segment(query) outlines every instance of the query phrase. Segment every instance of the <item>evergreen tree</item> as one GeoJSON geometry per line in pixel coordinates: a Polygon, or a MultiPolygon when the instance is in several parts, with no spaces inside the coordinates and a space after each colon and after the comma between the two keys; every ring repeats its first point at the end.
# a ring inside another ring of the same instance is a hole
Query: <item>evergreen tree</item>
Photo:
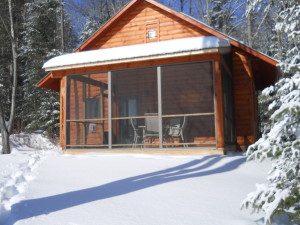
{"type": "Polygon", "coordinates": [[[276,25],[275,30],[282,32],[283,60],[281,67],[283,72],[283,76],[275,85],[268,88],[263,91],[262,95],[266,100],[271,99],[271,103],[267,114],[271,114],[270,121],[271,124],[269,129],[265,129],[263,136],[256,143],[249,147],[247,154],[249,160],[262,160],[270,157],[273,161],[272,168],[268,177],[268,183],[257,185],[256,191],[249,194],[243,203],[243,207],[251,207],[255,211],[265,211],[265,224],[272,222],[274,218],[286,213],[292,222],[300,223],[300,120],[300,5],[298,0],[284,1],[278,1],[280,5],[281,11],[276,19],[276,25]]]}
{"type": "MultiPolygon", "coordinates": [[[[46,1],[38,0],[34,0],[26,4],[25,20],[24,27],[24,36],[20,54],[22,61],[24,64],[24,70],[21,76],[23,80],[22,90],[24,100],[22,106],[22,110],[19,112],[22,119],[26,124],[26,130],[30,131],[38,129],[45,130],[48,135],[53,136],[58,134],[59,122],[59,93],[54,91],[38,88],[36,85],[46,74],[42,68],[43,63],[53,57],[62,54],[61,49],[61,39],[60,34],[61,24],[59,24],[60,6],[60,0],[52,0],[46,1]]],[[[72,31],[68,20],[64,26],[65,36],[69,40],[65,41],[67,50],[71,48],[72,40],[72,31]]]]}
{"type": "Polygon", "coordinates": [[[85,41],[87,39],[95,32],[107,21],[123,7],[129,0],[111,0],[113,1],[105,0],[87,0],[80,2],[73,0],[68,0],[68,10],[73,17],[72,20],[75,20],[77,25],[79,29],[78,35],[81,42],[85,41]]]}

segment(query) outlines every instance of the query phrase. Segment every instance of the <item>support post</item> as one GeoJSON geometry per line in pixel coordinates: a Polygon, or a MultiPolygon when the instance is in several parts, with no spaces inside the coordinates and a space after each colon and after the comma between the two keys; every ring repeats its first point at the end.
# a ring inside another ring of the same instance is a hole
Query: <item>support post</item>
{"type": "Polygon", "coordinates": [[[161,66],[158,66],[157,69],[157,74],[158,96],[158,116],[159,138],[159,148],[163,148],[163,137],[162,120],[162,98],[161,81],[161,66]]]}
{"type": "Polygon", "coordinates": [[[111,71],[109,71],[108,74],[108,132],[109,130],[108,141],[109,149],[112,149],[112,91],[111,93],[112,89],[111,76],[111,71]]]}
{"type": "Polygon", "coordinates": [[[214,66],[215,86],[215,100],[216,126],[217,146],[218,149],[224,149],[224,119],[223,100],[222,80],[222,77],[220,61],[220,60],[215,60],[214,62],[214,66]]]}

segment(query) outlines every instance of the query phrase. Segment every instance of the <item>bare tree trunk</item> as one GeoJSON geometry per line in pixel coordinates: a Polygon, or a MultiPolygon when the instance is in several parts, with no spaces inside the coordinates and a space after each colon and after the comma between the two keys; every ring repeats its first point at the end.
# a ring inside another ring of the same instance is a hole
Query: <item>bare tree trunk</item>
{"type": "Polygon", "coordinates": [[[65,51],[65,47],[64,34],[64,2],[65,1],[61,0],[61,9],[60,11],[61,15],[61,19],[60,17],[61,21],[61,47],[63,53],[65,51]]]}
{"type": "Polygon", "coordinates": [[[0,125],[2,140],[2,154],[10,154],[11,150],[10,147],[9,138],[9,134],[7,130],[7,129],[3,112],[2,102],[0,102],[0,125]]]}
{"type": "Polygon", "coordinates": [[[11,99],[10,115],[9,118],[8,122],[6,125],[4,111],[2,102],[0,102],[0,127],[2,135],[2,143],[3,147],[2,149],[2,153],[7,154],[11,152],[9,141],[9,136],[12,132],[15,115],[16,102],[17,80],[17,61],[18,57],[17,52],[17,45],[15,35],[14,25],[13,21],[12,4],[11,0],[8,0],[9,14],[10,26],[10,30],[6,24],[1,14],[0,18],[10,39],[11,44],[12,58],[12,62],[13,66],[11,72],[13,82],[11,90],[12,90],[11,99]]]}
{"type": "Polygon", "coordinates": [[[212,18],[210,6],[211,0],[206,0],[206,13],[207,21],[207,25],[211,26],[212,24],[212,18]]]}
{"type": "Polygon", "coordinates": [[[246,3],[247,10],[249,10],[247,16],[247,35],[248,43],[249,47],[253,47],[252,36],[252,21],[253,17],[252,19],[253,16],[252,9],[248,9],[250,8],[250,4],[249,0],[247,0],[246,3]]]}
{"type": "Polygon", "coordinates": [[[282,44],[283,40],[282,33],[281,31],[277,31],[277,35],[278,51],[278,57],[281,62],[283,59],[283,42],[282,44]]]}
{"type": "Polygon", "coordinates": [[[183,12],[184,6],[184,0],[180,0],[180,12],[183,12]]]}

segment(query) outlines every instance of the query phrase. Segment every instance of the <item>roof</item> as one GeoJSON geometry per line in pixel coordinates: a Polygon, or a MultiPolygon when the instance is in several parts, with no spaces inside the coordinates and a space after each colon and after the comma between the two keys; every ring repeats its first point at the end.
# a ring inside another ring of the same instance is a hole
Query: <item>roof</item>
{"type": "Polygon", "coordinates": [[[83,51],[92,43],[97,40],[99,36],[106,32],[109,28],[111,26],[121,18],[128,10],[136,5],[141,2],[146,2],[155,6],[193,25],[203,30],[212,35],[220,38],[229,39],[230,43],[234,46],[239,48],[254,56],[267,62],[273,65],[277,65],[278,61],[266,55],[247,46],[243,43],[229,36],[222,33],[203,23],[191,17],[170,8],[154,0],[132,0],[118,13],[113,17],[97,31],[79,47],[74,51],[76,52],[83,51]]]}
{"type": "MultiPolygon", "coordinates": [[[[233,38],[221,33],[197,20],[193,18],[182,13],[180,13],[164,5],[153,0],[132,0],[118,13],[113,17],[97,31],[87,40],[79,47],[74,51],[80,53],[84,51],[89,49],[88,47],[93,45],[93,43],[96,43],[99,38],[107,32],[118,22],[124,17],[126,16],[127,11],[134,8],[137,5],[141,3],[146,2],[178,18],[183,20],[189,24],[202,30],[208,33],[213,36],[223,39],[227,39],[230,43],[232,47],[235,47],[263,61],[267,65],[274,67],[280,62],[264,54],[253,49],[238,41],[233,38]]],[[[48,88],[56,90],[59,90],[59,84],[55,84],[60,80],[56,79],[50,73],[42,79],[37,85],[40,87],[48,88]]],[[[83,62],[84,66],[86,64],[93,65],[93,63],[103,63],[107,60],[114,61],[117,63],[121,60],[121,58],[113,57],[109,58],[102,58],[102,61],[92,62],[90,58],[88,62],[83,62]]],[[[61,56],[65,58],[59,58],[66,60],[72,59],[73,60],[77,60],[77,56],[70,54],[73,56],[61,56]]],[[[100,56],[101,50],[89,50],[92,52],[97,51],[97,53],[93,53],[89,54],[88,59],[89,58],[94,54],[100,54],[96,56],[100,56]]],[[[144,59],[147,55],[142,56],[137,54],[130,57],[140,58],[144,57],[144,59]]],[[[51,70],[49,64],[45,64],[44,67],[49,71],[51,70]]],[[[73,62],[77,65],[82,65],[81,62],[73,62]]],[[[131,59],[123,56],[122,60],[131,59]]],[[[155,54],[150,54],[148,51],[149,56],[154,56],[155,54]]],[[[74,66],[73,63],[69,63],[70,66],[74,66]]],[[[146,45],[149,46],[148,44],[143,44],[146,49],[146,45]]],[[[54,68],[59,69],[55,67],[51,66],[52,70],[54,68]]],[[[112,54],[113,50],[109,52],[112,54]]],[[[164,54],[161,51],[160,54],[164,54]]],[[[53,63],[54,66],[54,60],[53,63]]]]}
{"type": "Polygon", "coordinates": [[[203,37],[196,37],[164,41],[133,45],[111,48],[78,52],[55,57],[46,62],[43,67],[47,71],[52,71],[64,69],[68,69],[92,66],[96,66],[105,64],[122,63],[125,61],[133,61],[150,59],[153,57],[159,58],[166,57],[174,57],[193,54],[207,53],[209,49],[223,50],[223,48],[227,48],[229,53],[230,44],[229,40],[212,36],[205,36],[203,37]]]}

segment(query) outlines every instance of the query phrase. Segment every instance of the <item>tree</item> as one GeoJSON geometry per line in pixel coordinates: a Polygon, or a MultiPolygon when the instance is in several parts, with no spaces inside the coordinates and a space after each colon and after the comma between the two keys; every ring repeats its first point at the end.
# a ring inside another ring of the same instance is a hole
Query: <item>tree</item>
{"type": "Polygon", "coordinates": [[[285,214],[289,217],[290,221],[300,223],[300,124],[300,5],[298,0],[284,1],[278,1],[281,11],[275,19],[276,23],[275,30],[282,32],[283,60],[281,66],[283,73],[283,77],[274,85],[264,90],[262,94],[266,99],[270,98],[272,102],[269,106],[269,111],[271,122],[270,128],[264,132],[263,136],[254,144],[249,147],[247,152],[248,160],[256,160],[260,161],[270,157],[273,161],[272,167],[268,177],[268,183],[257,185],[256,191],[250,193],[243,203],[243,207],[250,207],[255,211],[265,211],[265,224],[272,222],[275,218],[285,214]]]}
{"type": "Polygon", "coordinates": [[[239,12],[244,4],[244,1],[234,0],[196,0],[195,2],[196,8],[193,16],[202,21],[208,25],[228,35],[233,36],[237,33],[236,31],[241,24],[242,20],[239,16],[237,16],[239,12]]]}
{"type": "Polygon", "coordinates": [[[80,24],[76,25],[80,27],[79,32],[79,40],[82,42],[88,38],[97,30],[116,13],[121,9],[128,0],[115,0],[111,1],[105,0],[87,0],[80,3],[74,0],[69,0],[67,5],[70,15],[76,16],[76,20],[80,18],[80,24]]]}
{"type": "Polygon", "coordinates": [[[50,0],[46,1],[38,0],[33,0],[26,4],[23,39],[21,44],[20,57],[23,64],[22,72],[21,76],[22,80],[22,92],[23,96],[22,111],[20,111],[20,116],[26,125],[25,130],[30,131],[41,129],[49,136],[53,137],[58,135],[59,121],[59,93],[54,91],[38,88],[36,85],[46,74],[42,68],[44,62],[53,57],[62,54],[63,50],[70,51],[74,46],[75,42],[74,37],[68,17],[62,10],[62,0],[50,0]],[[64,20],[61,18],[63,13],[64,20]]]}
{"type": "Polygon", "coordinates": [[[11,152],[9,141],[9,137],[13,129],[15,115],[16,103],[16,96],[18,76],[18,62],[17,45],[17,41],[15,33],[15,28],[13,10],[13,5],[11,0],[8,0],[8,6],[9,20],[10,21],[6,22],[2,14],[0,14],[0,18],[3,26],[9,39],[11,48],[12,65],[10,71],[12,79],[11,89],[10,110],[9,115],[10,116],[6,117],[6,113],[7,109],[3,100],[7,99],[2,96],[0,100],[0,126],[2,137],[2,153],[7,154],[11,152]],[[8,121],[5,120],[8,118],[8,121]]]}

